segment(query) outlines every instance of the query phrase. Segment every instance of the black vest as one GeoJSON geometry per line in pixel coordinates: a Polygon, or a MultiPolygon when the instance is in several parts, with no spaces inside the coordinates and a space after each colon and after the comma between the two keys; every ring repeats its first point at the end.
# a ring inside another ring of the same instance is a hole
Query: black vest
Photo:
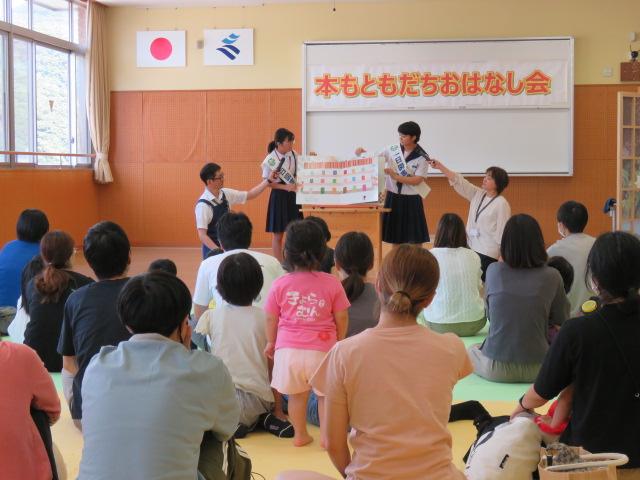
{"type": "Polygon", "coordinates": [[[202,203],[207,205],[211,207],[213,212],[213,216],[210,222],[207,227],[207,235],[219,248],[220,246],[218,238],[217,224],[220,219],[223,215],[229,211],[229,204],[223,191],[221,203],[213,202],[203,199],[199,199],[197,203],[202,203]]]}

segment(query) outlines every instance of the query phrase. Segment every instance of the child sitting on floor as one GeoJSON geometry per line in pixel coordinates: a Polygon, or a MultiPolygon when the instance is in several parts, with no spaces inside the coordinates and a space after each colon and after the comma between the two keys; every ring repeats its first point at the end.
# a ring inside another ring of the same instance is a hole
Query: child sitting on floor
{"type": "Polygon", "coordinates": [[[251,305],[263,287],[263,277],[262,270],[257,260],[249,254],[243,252],[226,257],[221,263],[217,275],[217,289],[225,302],[214,310],[207,310],[201,317],[196,328],[196,332],[208,335],[211,342],[212,353],[221,358],[229,370],[235,386],[237,399],[240,407],[240,418],[235,437],[240,438],[255,429],[259,424],[274,435],[289,438],[293,436],[293,428],[280,409],[271,415],[275,405],[274,395],[270,387],[269,366],[263,352],[267,344],[266,321],[264,312],[261,308],[251,305]]]}
{"type": "MultiPolygon", "coordinates": [[[[321,261],[320,269],[319,270],[326,273],[332,273],[332,270],[335,265],[334,256],[334,250],[327,245],[326,248],[325,253],[321,261]]],[[[305,219],[313,222],[319,226],[322,231],[326,244],[331,240],[331,233],[329,229],[328,225],[325,220],[319,217],[313,216],[309,216],[305,218],[305,219]]]]}
{"type": "MultiPolygon", "coordinates": [[[[289,395],[288,400],[289,416],[294,428],[294,446],[303,446],[313,441],[306,428],[306,408],[311,386],[309,381],[326,354],[337,341],[344,338],[347,330],[349,302],[342,286],[337,278],[329,274],[319,271],[321,262],[325,255],[326,243],[321,228],[310,220],[292,222],[287,228],[284,255],[289,273],[274,281],[265,304],[268,343],[264,353],[274,360],[272,386],[281,393],[289,395]]],[[[324,401],[320,398],[318,404],[321,422],[321,444],[324,444],[324,401]]]]}
{"type": "MultiPolygon", "coordinates": [[[[574,282],[574,271],[573,267],[564,257],[558,256],[552,256],[547,261],[547,265],[557,270],[560,274],[563,281],[563,285],[565,293],[568,294],[574,282]]],[[[549,325],[547,338],[550,345],[557,335],[560,327],[556,325],[549,325]]]]}
{"type": "MultiPolygon", "coordinates": [[[[177,276],[177,266],[173,260],[165,258],[163,259],[157,259],[151,262],[147,270],[149,273],[154,272],[162,271],[174,276],[177,276]]],[[[191,349],[194,350],[198,348],[205,351],[209,352],[210,350],[206,340],[205,336],[196,332],[195,329],[197,322],[197,318],[196,320],[191,312],[189,315],[189,324],[192,328],[191,349]]]]}

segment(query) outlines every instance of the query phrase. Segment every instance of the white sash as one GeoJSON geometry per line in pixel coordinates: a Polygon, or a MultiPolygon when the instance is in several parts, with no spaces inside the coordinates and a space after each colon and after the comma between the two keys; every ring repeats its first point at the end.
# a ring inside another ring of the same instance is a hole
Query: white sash
{"type": "MultiPolygon", "coordinates": [[[[285,163],[283,162],[278,173],[279,178],[287,184],[295,184],[296,180],[293,174],[290,170],[285,167],[285,163]]],[[[281,162],[281,159],[278,158],[275,153],[272,153],[266,157],[262,164],[263,168],[266,165],[273,172],[277,169],[281,162]]],[[[294,160],[295,162],[295,155],[294,160]]]]}
{"type": "MultiPolygon", "coordinates": [[[[408,173],[406,162],[401,148],[399,144],[394,144],[388,147],[390,154],[393,166],[398,174],[405,177],[409,177],[414,176],[408,173]]],[[[423,181],[417,185],[410,185],[423,199],[431,192],[431,188],[423,181]]]]}

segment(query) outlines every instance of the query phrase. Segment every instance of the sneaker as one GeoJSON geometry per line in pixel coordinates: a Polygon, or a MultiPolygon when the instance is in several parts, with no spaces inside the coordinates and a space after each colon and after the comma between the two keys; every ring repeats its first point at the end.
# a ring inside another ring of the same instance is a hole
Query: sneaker
{"type": "Polygon", "coordinates": [[[293,438],[294,434],[294,429],[291,423],[285,420],[281,420],[271,413],[266,413],[261,419],[259,423],[262,426],[264,430],[278,437],[283,438],[293,438]]]}
{"type": "Polygon", "coordinates": [[[248,427],[244,425],[240,424],[239,424],[236,431],[233,436],[233,438],[238,439],[246,438],[247,434],[252,430],[248,427]]]}

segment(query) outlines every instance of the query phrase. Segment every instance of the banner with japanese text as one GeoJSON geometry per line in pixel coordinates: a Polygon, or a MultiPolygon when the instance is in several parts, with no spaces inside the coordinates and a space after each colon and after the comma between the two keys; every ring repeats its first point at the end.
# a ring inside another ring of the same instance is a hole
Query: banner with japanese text
{"type": "Polygon", "coordinates": [[[570,104],[570,93],[567,86],[570,66],[567,60],[538,60],[532,61],[443,62],[363,65],[307,65],[306,109],[310,111],[432,109],[528,108],[568,108],[570,104]]]}
{"type": "Polygon", "coordinates": [[[344,205],[373,202],[378,202],[381,183],[380,177],[384,175],[382,168],[383,159],[377,157],[357,158],[342,160],[332,156],[323,157],[317,156],[299,156],[297,172],[297,182],[299,186],[296,197],[296,203],[311,205],[344,205]]]}

